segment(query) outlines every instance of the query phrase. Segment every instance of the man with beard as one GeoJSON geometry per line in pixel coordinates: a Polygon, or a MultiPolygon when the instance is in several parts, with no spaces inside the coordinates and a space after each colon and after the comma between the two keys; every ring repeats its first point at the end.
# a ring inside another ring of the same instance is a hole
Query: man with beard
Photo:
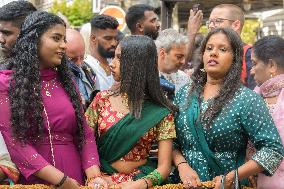
{"type": "MultiPolygon", "coordinates": [[[[19,34],[21,25],[25,18],[30,14],[35,11],[36,11],[36,9],[33,5],[33,4],[27,1],[13,1],[5,5],[0,8],[0,41],[1,47],[0,51],[1,55],[0,54],[2,60],[8,57],[13,46],[19,34]]],[[[4,65],[0,65],[1,69],[3,69],[4,65]]]]}
{"type": "Polygon", "coordinates": [[[126,20],[127,25],[130,30],[132,35],[144,35],[148,36],[154,40],[158,37],[160,26],[159,20],[157,14],[153,11],[156,10],[152,6],[145,4],[136,4],[138,5],[134,5],[129,8],[125,18],[126,20]]]}
{"type": "Polygon", "coordinates": [[[114,57],[115,51],[118,44],[118,30],[117,28],[119,24],[117,20],[111,16],[103,15],[96,15],[91,21],[91,26],[90,49],[91,55],[86,56],[85,62],[92,68],[96,75],[95,88],[99,90],[105,90],[110,88],[114,82],[110,69],[109,65],[110,59],[114,57]]]}

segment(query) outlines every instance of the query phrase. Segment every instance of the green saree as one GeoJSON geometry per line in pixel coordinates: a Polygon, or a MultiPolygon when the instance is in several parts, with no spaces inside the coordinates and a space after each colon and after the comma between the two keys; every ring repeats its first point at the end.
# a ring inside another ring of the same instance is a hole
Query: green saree
{"type": "MultiPolygon", "coordinates": [[[[114,125],[104,134],[98,139],[98,148],[100,156],[101,166],[102,171],[108,173],[109,175],[119,172],[110,165],[114,162],[118,160],[127,154],[135,145],[140,138],[150,129],[157,125],[163,118],[167,116],[170,112],[167,108],[159,106],[149,101],[145,101],[142,110],[140,119],[135,119],[132,115],[128,114],[114,125]]],[[[148,162],[147,164],[142,166],[138,168],[144,174],[136,175],[139,177],[146,175],[154,170],[156,167],[152,165],[148,162]]]]}

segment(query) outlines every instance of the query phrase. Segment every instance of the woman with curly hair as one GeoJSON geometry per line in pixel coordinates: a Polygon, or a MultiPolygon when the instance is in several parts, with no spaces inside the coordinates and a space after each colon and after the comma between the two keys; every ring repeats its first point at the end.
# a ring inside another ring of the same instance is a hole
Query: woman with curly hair
{"type": "Polygon", "coordinates": [[[107,185],[100,177],[99,161],[96,144],[93,132],[87,125],[84,119],[80,98],[67,65],[65,53],[66,47],[66,42],[65,38],[66,28],[64,21],[56,15],[50,13],[38,11],[28,16],[22,25],[20,33],[9,59],[7,59],[9,70],[0,71],[0,130],[6,143],[12,159],[19,169],[21,173],[21,177],[19,183],[30,184],[43,183],[48,184],[52,184],[60,188],[72,189],[79,188],[78,183],[83,184],[83,169],[88,179],[95,177],[95,182],[107,185]]]}
{"type": "Polygon", "coordinates": [[[176,96],[175,103],[179,106],[180,110],[176,117],[177,145],[172,157],[177,168],[175,176],[183,182],[186,188],[191,188],[199,186],[201,181],[206,181],[211,180],[215,181],[215,188],[220,189],[221,179],[226,187],[231,189],[236,171],[241,181],[249,176],[261,172],[271,176],[279,165],[283,157],[283,147],[279,135],[266,106],[262,98],[252,91],[242,85],[240,79],[242,64],[242,42],[238,35],[233,30],[224,28],[211,31],[201,45],[201,61],[193,74],[191,84],[181,89],[176,96]],[[245,162],[246,149],[248,138],[253,142],[258,152],[249,161],[245,162]]]}
{"type": "Polygon", "coordinates": [[[143,189],[161,184],[167,177],[170,171],[171,167],[172,139],[176,137],[172,113],[177,109],[164,95],[159,83],[159,77],[157,65],[157,53],[155,43],[149,37],[143,36],[130,36],[123,39],[119,44],[115,52],[115,57],[110,65],[112,74],[117,83],[109,90],[98,93],[86,113],[87,120],[89,124],[96,132],[98,136],[98,148],[100,156],[102,171],[106,173],[105,179],[111,184],[115,183],[124,189],[143,189]],[[158,165],[156,165],[148,159],[151,146],[155,139],[158,143],[158,165]]]}

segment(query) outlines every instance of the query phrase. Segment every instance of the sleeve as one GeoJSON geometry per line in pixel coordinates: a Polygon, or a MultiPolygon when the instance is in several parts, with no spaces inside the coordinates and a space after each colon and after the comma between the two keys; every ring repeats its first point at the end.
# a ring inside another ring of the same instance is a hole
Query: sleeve
{"type": "Polygon", "coordinates": [[[86,121],[84,119],[84,131],[85,139],[84,143],[82,147],[82,165],[84,170],[94,165],[100,165],[98,152],[95,138],[94,131],[88,126],[86,121]]]}
{"type": "Polygon", "coordinates": [[[98,107],[99,109],[99,101],[101,98],[101,93],[98,93],[86,111],[85,114],[86,121],[84,125],[85,143],[83,146],[82,153],[82,162],[83,168],[84,170],[94,165],[100,165],[99,158],[96,142],[95,139],[95,134],[97,125],[99,112],[98,107]]]}
{"type": "Polygon", "coordinates": [[[157,139],[158,141],[163,140],[176,138],[176,133],[175,129],[174,120],[173,114],[170,113],[158,124],[156,128],[157,128],[157,139]]]}
{"type": "Polygon", "coordinates": [[[2,134],[5,141],[12,160],[16,165],[20,171],[23,176],[27,179],[36,172],[43,168],[49,164],[41,155],[37,153],[36,149],[30,143],[24,144],[21,143],[17,141],[11,136],[11,131],[9,130],[3,131],[2,129],[2,134]]]}
{"type": "Polygon", "coordinates": [[[247,105],[245,111],[242,111],[242,124],[244,128],[250,139],[254,145],[257,151],[251,158],[258,163],[265,169],[264,174],[268,175],[272,175],[276,170],[280,164],[284,154],[283,146],[281,142],[279,134],[270,114],[268,109],[263,99],[255,93],[255,97],[252,97],[252,100],[245,102],[247,105]]]}
{"type": "Polygon", "coordinates": [[[85,117],[87,121],[87,125],[95,131],[97,130],[97,126],[99,111],[99,100],[101,97],[101,93],[98,93],[95,97],[92,102],[88,108],[85,113],[85,117]]]}

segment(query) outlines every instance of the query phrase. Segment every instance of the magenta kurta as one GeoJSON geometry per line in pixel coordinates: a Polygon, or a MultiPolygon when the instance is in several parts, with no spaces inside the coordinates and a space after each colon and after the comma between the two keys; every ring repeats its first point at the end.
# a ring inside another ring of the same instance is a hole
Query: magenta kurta
{"type": "Polygon", "coordinates": [[[53,160],[51,150],[50,136],[48,134],[47,119],[48,118],[51,131],[51,136],[54,152],[55,167],[62,171],[68,176],[76,180],[81,184],[83,183],[83,171],[93,165],[99,165],[99,159],[94,135],[92,130],[89,128],[84,119],[84,130],[85,140],[80,153],[76,139],[76,132],[78,128],[76,121],[76,117],[75,112],[69,97],[60,83],[56,71],[52,69],[49,69],[41,71],[41,78],[43,103],[47,113],[47,117],[44,112],[42,113],[44,120],[44,132],[42,140],[35,142],[31,141],[26,145],[21,144],[11,137],[11,131],[9,99],[8,93],[9,83],[13,72],[9,70],[0,71],[0,128],[13,162],[17,165],[22,175],[19,183],[29,184],[42,183],[46,183],[33,175],[35,172],[50,164],[53,165],[53,160]]]}

